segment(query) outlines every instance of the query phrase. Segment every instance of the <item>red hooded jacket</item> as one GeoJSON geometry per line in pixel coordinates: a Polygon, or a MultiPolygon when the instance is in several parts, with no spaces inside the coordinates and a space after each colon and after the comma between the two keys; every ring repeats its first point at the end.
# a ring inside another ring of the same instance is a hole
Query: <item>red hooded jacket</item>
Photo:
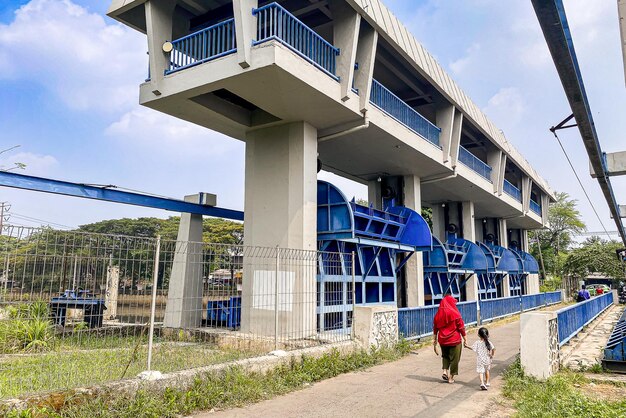
{"type": "Polygon", "coordinates": [[[441,301],[433,322],[433,333],[438,335],[438,341],[441,346],[455,346],[461,343],[462,339],[461,336],[466,336],[464,323],[460,313],[456,306],[456,301],[452,296],[447,295],[441,301]]]}

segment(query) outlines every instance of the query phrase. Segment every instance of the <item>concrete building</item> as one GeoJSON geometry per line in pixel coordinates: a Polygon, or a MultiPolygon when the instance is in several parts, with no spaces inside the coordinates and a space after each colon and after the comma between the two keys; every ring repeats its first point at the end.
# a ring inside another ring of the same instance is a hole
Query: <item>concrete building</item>
{"type": "MultiPolygon", "coordinates": [[[[487,242],[500,247],[528,251],[528,230],[545,226],[548,207],[554,196],[549,186],[395,16],[378,0],[288,0],[277,3],[259,0],[113,0],[107,15],[147,35],[150,71],[148,80],[140,86],[140,101],[143,105],[246,142],[245,173],[245,245],[316,250],[317,171],[319,158],[323,169],[368,185],[370,202],[379,210],[390,204],[403,205],[418,212],[425,206],[433,209],[433,235],[445,243],[450,233],[471,242],[487,242]]],[[[403,306],[417,306],[427,303],[422,257],[413,257],[405,266],[401,285],[403,306]]],[[[466,279],[465,299],[479,298],[480,278],[475,274],[466,279]]],[[[536,274],[525,282],[527,294],[539,291],[536,274]]],[[[512,294],[515,281],[503,280],[501,293],[512,294]]],[[[244,278],[244,295],[252,290],[244,278]]],[[[302,312],[293,316],[309,316],[302,312]]]]}

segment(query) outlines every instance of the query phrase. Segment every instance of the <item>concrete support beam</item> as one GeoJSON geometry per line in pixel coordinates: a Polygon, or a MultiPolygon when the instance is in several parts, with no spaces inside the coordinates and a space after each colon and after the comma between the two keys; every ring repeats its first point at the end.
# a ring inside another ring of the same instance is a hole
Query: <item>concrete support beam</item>
{"type": "MultiPolygon", "coordinates": [[[[425,302],[424,297],[424,282],[423,257],[421,252],[416,252],[405,265],[406,281],[406,299],[408,307],[424,306],[425,302]]],[[[405,206],[421,214],[421,189],[420,178],[416,176],[404,176],[404,197],[403,202],[405,206]]]]}
{"type": "MultiPolygon", "coordinates": [[[[470,201],[464,201],[462,204],[463,238],[472,242],[476,242],[476,234],[474,210],[474,202],[470,201]]],[[[479,299],[477,274],[472,274],[465,284],[466,294],[466,298],[468,301],[473,300],[477,300],[479,299]]]]}
{"type": "Polygon", "coordinates": [[[446,234],[445,216],[444,212],[445,208],[441,205],[432,205],[432,217],[433,227],[432,234],[437,238],[443,241],[446,241],[446,234]]]}
{"type": "Polygon", "coordinates": [[[235,26],[235,32],[237,48],[237,57],[239,65],[243,68],[247,68],[250,66],[252,41],[253,41],[257,24],[257,17],[252,14],[252,9],[258,8],[258,0],[233,0],[233,6],[235,26]]]}
{"type": "Polygon", "coordinates": [[[529,177],[524,175],[521,182],[522,204],[522,212],[527,213],[530,209],[531,192],[532,184],[532,179],[529,177]]]}
{"type": "MultiPolygon", "coordinates": [[[[622,152],[606,153],[604,155],[606,164],[607,176],[615,176],[626,175],[626,151],[620,151],[622,152]]],[[[598,176],[593,169],[593,168],[590,162],[589,168],[590,174],[593,178],[597,178],[598,176]]]]}
{"type": "Polygon", "coordinates": [[[521,250],[527,252],[531,251],[530,250],[528,234],[528,230],[521,230],[521,238],[520,242],[521,250]]]}
{"type": "Polygon", "coordinates": [[[369,106],[369,101],[377,47],[378,34],[370,25],[364,25],[359,32],[358,43],[356,58],[356,63],[358,63],[358,69],[355,73],[354,78],[354,87],[358,90],[359,96],[359,108],[362,113],[366,112],[369,106]]]}
{"type": "Polygon", "coordinates": [[[276,334],[279,339],[305,338],[315,333],[316,286],[315,253],[317,246],[316,222],[317,218],[317,129],[305,122],[297,122],[249,132],[246,138],[245,205],[244,244],[248,250],[258,247],[289,248],[289,252],[253,251],[244,254],[244,269],[242,299],[242,331],[269,336],[276,334]],[[306,250],[302,254],[292,255],[297,250],[306,250]]]}
{"type": "MultiPolygon", "coordinates": [[[[203,217],[197,214],[182,213],[181,215],[171,274],[169,285],[168,296],[163,326],[171,328],[187,328],[200,327],[202,320],[203,307],[202,300],[202,283],[203,275],[202,262],[203,258],[202,247],[203,217]]],[[[185,196],[185,201],[199,204],[200,194],[185,196]]]]}
{"type": "Polygon", "coordinates": [[[368,202],[372,205],[374,209],[382,210],[382,183],[376,180],[372,180],[368,182],[368,202]]]}
{"type": "Polygon", "coordinates": [[[508,241],[508,237],[507,220],[505,219],[498,219],[498,239],[499,245],[503,247],[508,248],[509,244],[508,241]]]}
{"type": "Polygon", "coordinates": [[[549,208],[550,200],[548,196],[546,194],[542,193],[540,197],[541,205],[542,218],[542,222],[545,226],[546,225],[548,224],[549,216],[549,208]]]}
{"type": "Polygon", "coordinates": [[[451,149],[453,137],[455,116],[455,107],[447,102],[437,106],[436,115],[436,120],[435,124],[441,129],[440,137],[439,138],[443,153],[443,162],[446,163],[451,160],[451,149]]]}
{"type": "Polygon", "coordinates": [[[461,138],[463,119],[463,114],[457,109],[455,109],[454,120],[452,135],[450,145],[450,152],[449,150],[451,166],[455,168],[457,164],[459,152],[461,138]]]}
{"type": "Polygon", "coordinates": [[[341,97],[343,101],[348,100],[349,96],[348,94],[352,87],[354,78],[354,70],[356,59],[361,17],[348,3],[343,0],[331,0],[330,7],[333,17],[333,44],[340,49],[340,54],[337,59],[337,74],[340,78],[341,92],[341,97]]]}
{"type": "Polygon", "coordinates": [[[169,55],[163,51],[163,44],[167,41],[172,41],[173,15],[176,2],[165,0],[151,0],[145,3],[146,27],[148,45],[150,76],[153,94],[160,94],[159,90],[159,86],[164,77],[164,73],[169,67],[169,55]]]}
{"type": "Polygon", "coordinates": [[[503,194],[504,188],[504,184],[505,174],[506,168],[507,156],[505,153],[501,153],[500,167],[497,180],[498,181],[497,188],[497,192],[499,196],[503,194]]]}
{"type": "Polygon", "coordinates": [[[491,176],[491,180],[493,184],[493,192],[499,194],[502,192],[499,186],[499,180],[501,176],[500,169],[501,171],[502,155],[502,151],[498,149],[494,149],[487,152],[487,161],[488,165],[492,168],[491,176]]]}

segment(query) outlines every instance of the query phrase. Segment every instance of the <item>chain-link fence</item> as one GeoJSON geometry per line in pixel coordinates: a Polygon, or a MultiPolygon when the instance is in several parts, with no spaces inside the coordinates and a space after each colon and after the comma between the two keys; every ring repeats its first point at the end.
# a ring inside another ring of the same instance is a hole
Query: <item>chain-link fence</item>
{"type": "Polygon", "coordinates": [[[352,260],[349,254],[178,241],[20,227],[5,226],[0,237],[0,399],[36,392],[92,385],[135,376],[143,370],[157,370],[164,373],[199,367],[257,355],[277,349],[286,350],[349,340],[353,293],[352,260]],[[321,270],[329,280],[319,280],[321,270]]]}

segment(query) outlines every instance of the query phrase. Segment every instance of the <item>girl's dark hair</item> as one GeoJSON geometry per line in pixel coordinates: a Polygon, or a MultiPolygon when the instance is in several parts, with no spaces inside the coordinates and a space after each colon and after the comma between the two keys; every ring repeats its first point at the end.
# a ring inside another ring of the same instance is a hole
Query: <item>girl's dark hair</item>
{"type": "Polygon", "coordinates": [[[478,335],[485,343],[486,347],[489,351],[492,350],[492,345],[489,340],[489,332],[487,328],[481,327],[478,331],[478,335]]]}

